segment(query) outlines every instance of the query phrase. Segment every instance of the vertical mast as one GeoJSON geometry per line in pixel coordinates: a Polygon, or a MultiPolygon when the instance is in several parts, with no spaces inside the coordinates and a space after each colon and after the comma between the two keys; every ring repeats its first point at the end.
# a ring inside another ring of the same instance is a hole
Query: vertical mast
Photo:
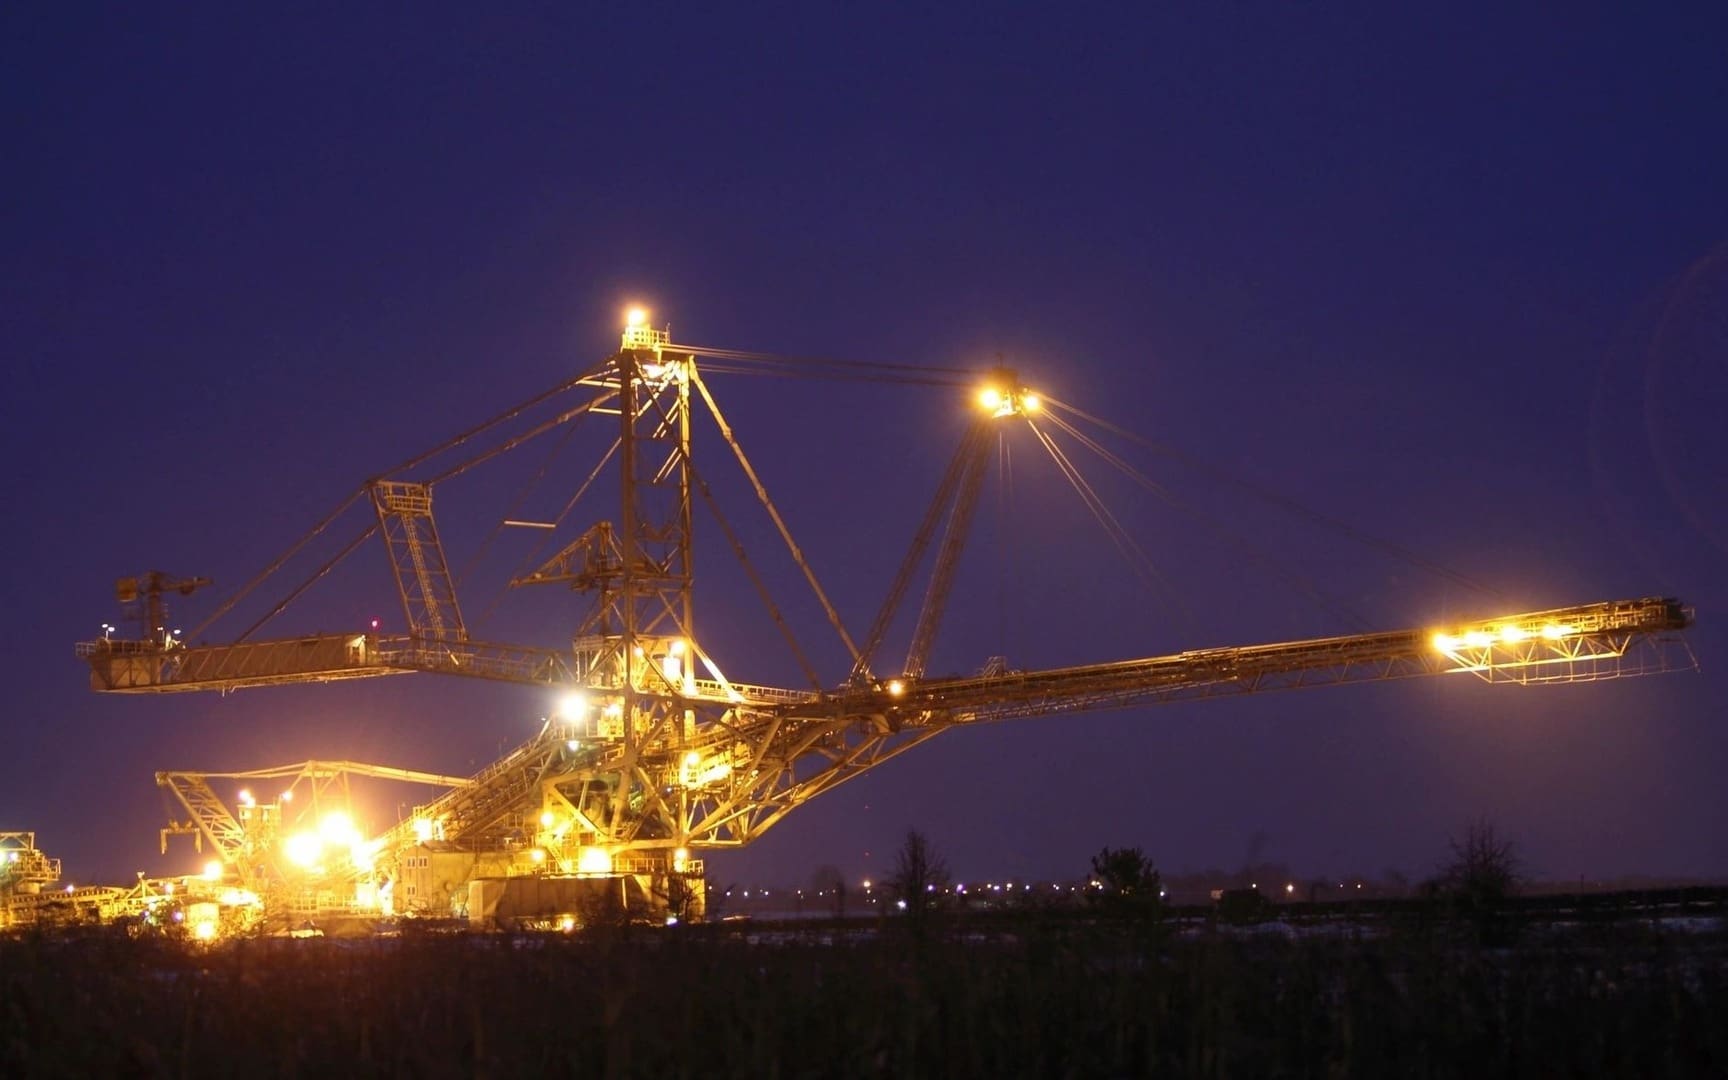
{"type": "Polygon", "coordinates": [[[615,602],[623,739],[633,755],[652,745],[675,745],[687,737],[683,699],[690,693],[693,620],[692,583],[689,383],[694,357],[667,352],[668,333],[650,328],[644,312],[631,312],[616,365],[619,388],[621,489],[618,544],[621,564],[615,602]]]}

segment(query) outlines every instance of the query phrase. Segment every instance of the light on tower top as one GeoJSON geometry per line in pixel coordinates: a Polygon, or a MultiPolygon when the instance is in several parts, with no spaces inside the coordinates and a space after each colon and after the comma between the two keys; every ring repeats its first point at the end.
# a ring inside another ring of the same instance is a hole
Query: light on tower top
{"type": "Polygon", "coordinates": [[[1043,406],[1039,395],[1022,387],[1014,370],[998,367],[991,372],[989,383],[978,392],[977,401],[984,411],[994,418],[1025,414],[1038,411],[1043,406]]]}
{"type": "Polygon", "coordinates": [[[627,350],[647,350],[656,349],[666,343],[668,335],[665,331],[655,331],[649,324],[649,311],[643,307],[633,306],[625,311],[625,324],[622,335],[622,347],[627,350]]]}

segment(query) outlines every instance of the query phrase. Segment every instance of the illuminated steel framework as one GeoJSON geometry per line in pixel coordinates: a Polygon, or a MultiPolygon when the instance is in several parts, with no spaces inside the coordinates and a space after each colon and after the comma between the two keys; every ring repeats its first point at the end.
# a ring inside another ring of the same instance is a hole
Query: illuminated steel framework
{"type": "MultiPolygon", "coordinates": [[[[374,630],[270,640],[192,646],[171,635],[88,641],[77,646],[96,690],[123,694],[208,690],[430,672],[545,686],[565,696],[558,713],[531,739],[471,779],[420,776],[450,789],[370,844],[385,874],[403,854],[432,844],[473,852],[507,852],[507,873],[635,873],[663,897],[701,870],[690,849],[742,846],[809,799],[950,728],[994,721],[1296,688],[1457,673],[1499,683],[1578,681],[1695,667],[1682,637],[1692,617],[1679,601],[1659,597],[1497,617],[1458,626],[1217,649],[1051,670],[1017,671],[997,663],[971,678],[923,677],[1001,422],[1030,419],[1046,404],[1004,368],[993,371],[977,401],[984,415],[966,431],[861,648],[848,634],[698,371],[699,355],[737,362],[747,354],[680,346],[633,312],[616,355],[407,464],[413,467],[566,391],[586,394],[579,403],[428,481],[373,479],[336,512],[367,496],[377,517],[341,554],[379,531],[390,553],[409,633],[383,636],[374,630]],[[618,417],[617,437],[589,481],[616,455],[621,478],[617,521],[599,521],[511,585],[561,584],[590,598],[567,650],[474,641],[464,623],[432,511],[434,485],[558,426],[589,415],[618,417]],[[691,420],[697,401],[707,409],[853,661],[849,677],[827,684],[814,672],[691,460],[691,420]],[[697,637],[693,603],[692,516],[695,497],[707,503],[810,679],[809,690],[731,682],[697,637]],[[937,549],[905,663],[897,672],[879,673],[871,665],[928,550],[937,549]]],[[[194,833],[235,864],[257,865],[266,823],[237,821],[208,787],[206,777],[278,774],[160,774],[191,817],[170,830],[194,833]]],[[[333,513],[259,576],[267,576],[336,519],[333,513]]],[[[254,580],[203,626],[252,590],[254,580]]]]}
{"type": "Polygon", "coordinates": [[[226,880],[261,893],[279,893],[285,885],[305,884],[305,871],[324,861],[325,847],[340,845],[335,876],[353,879],[370,874],[383,844],[352,829],[350,779],[354,776],[461,790],[472,787],[472,779],[348,761],[313,761],[238,772],[173,771],[156,773],[156,782],[187,814],[160,831],[164,854],[173,835],[191,835],[196,850],[202,852],[207,843],[215,861],[208,875],[212,880],[226,880]],[[231,809],[210,785],[214,778],[241,784],[231,809]]]}

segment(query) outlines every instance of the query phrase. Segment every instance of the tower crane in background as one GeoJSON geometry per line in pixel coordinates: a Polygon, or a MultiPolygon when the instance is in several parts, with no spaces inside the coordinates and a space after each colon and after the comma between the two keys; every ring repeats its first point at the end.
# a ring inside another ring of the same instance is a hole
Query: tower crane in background
{"type": "MultiPolygon", "coordinates": [[[[394,887],[395,910],[446,913],[475,903],[477,883],[629,878],[648,903],[699,913],[703,864],[692,853],[746,845],[801,804],[948,729],[994,721],[1305,687],[1449,674],[1520,683],[1579,681],[1695,667],[1683,637],[1692,613],[1670,597],[1612,601],[1385,633],[1194,651],[1049,670],[1019,671],[994,663],[978,676],[929,678],[926,671],[996,440],[1004,424],[1024,424],[1064,464],[1039,418],[1055,407],[999,367],[976,392],[980,414],[963,435],[879,611],[862,640],[850,636],[712,393],[703,373],[785,369],[788,361],[763,354],[680,345],[632,311],[618,351],[583,372],[365,484],[192,632],[201,633],[358,505],[371,512],[347,543],[259,620],[227,643],[193,645],[174,635],[98,639],[77,646],[97,692],[131,694],[244,688],[423,672],[535,685],[558,692],[561,705],[535,736],[371,842],[378,879],[394,887]],[[610,447],[565,509],[566,515],[609,462],[619,469],[617,516],[587,528],[509,586],[561,585],[588,599],[567,649],[484,641],[470,634],[431,508],[437,485],[559,427],[594,419],[614,428],[610,447]],[[794,689],[731,680],[697,630],[691,536],[698,501],[710,512],[758,591],[808,682],[794,689]],[[692,421],[701,409],[712,419],[851,660],[850,673],[826,680],[809,661],[692,457],[692,421]],[[376,536],[383,540],[402,604],[407,632],[383,635],[375,629],[254,640],[253,635],[344,557],[376,536]],[[933,544],[936,550],[904,663],[886,668],[876,659],[933,544]],[[404,478],[440,455],[489,437],[500,440],[425,480],[404,478]]],[[[163,774],[195,824],[225,858],[239,859],[244,830],[212,809],[206,774],[163,774]]],[[[960,387],[977,377],[959,370],[807,361],[828,374],[960,387]]],[[[151,577],[161,592],[187,583],[151,577]]]]}
{"type": "MultiPolygon", "coordinates": [[[[116,583],[116,598],[121,607],[140,628],[140,640],[157,639],[165,648],[181,632],[177,629],[170,629],[165,595],[172,593],[187,597],[199,589],[213,584],[210,578],[202,577],[180,578],[155,569],[142,575],[118,579],[116,583]]],[[[114,628],[106,625],[105,630],[111,634],[114,628]]]]}

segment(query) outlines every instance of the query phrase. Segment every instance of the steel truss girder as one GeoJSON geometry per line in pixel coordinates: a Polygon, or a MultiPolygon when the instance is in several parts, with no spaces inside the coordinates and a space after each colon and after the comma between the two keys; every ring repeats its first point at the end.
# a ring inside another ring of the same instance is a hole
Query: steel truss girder
{"type": "Polygon", "coordinates": [[[189,814],[189,822],[225,863],[246,868],[251,863],[248,837],[245,830],[211,788],[202,774],[163,772],[156,775],[158,785],[168,790],[189,814]]]}
{"type": "Polygon", "coordinates": [[[553,806],[580,819],[582,840],[618,853],[678,847],[722,848],[746,845],[803,803],[950,728],[977,723],[1290,689],[1453,673],[1519,683],[1597,679],[1696,666],[1679,634],[1691,615],[1672,600],[1652,599],[1576,607],[1494,620],[1459,631],[1454,651],[1439,650],[1432,631],[1409,631],[1185,653],[1109,664],[963,678],[901,682],[900,692],[874,688],[791,702],[719,703],[675,696],[658,699],[653,722],[635,743],[582,741],[574,753],[554,724],[449,801],[484,797],[497,809],[488,823],[522,822],[553,806]],[[1501,635],[1476,646],[1465,640],[1491,630],[1501,635]],[[695,722],[681,724],[686,708],[695,722]]]}
{"type": "Polygon", "coordinates": [[[415,810],[413,816],[384,834],[384,851],[400,850],[424,839],[416,834],[417,822],[424,821],[438,839],[470,845],[505,818],[521,813],[534,801],[543,778],[555,767],[563,742],[543,731],[491,764],[460,787],[455,787],[415,810]]]}
{"type": "MultiPolygon", "coordinates": [[[[692,710],[711,714],[697,725],[697,738],[687,741],[656,731],[650,747],[635,751],[620,741],[571,751],[565,733],[553,725],[468,785],[416,811],[415,817],[436,820],[440,838],[462,844],[497,840],[487,830],[517,828],[549,806],[578,818],[579,843],[618,852],[687,847],[735,847],[749,842],[801,804],[936,734],[936,729],[892,731],[881,717],[874,724],[848,719],[792,719],[761,712],[741,717],[736,709],[717,715],[718,706],[691,702],[692,710]],[[491,812],[483,819],[461,820],[460,806],[482,802],[491,812]]],[[[391,845],[412,843],[412,828],[407,823],[389,836],[391,845]]]]}
{"type": "Polygon", "coordinates": [[[91,686],[98,691],[120,693],[154,693],[205,690],[228,691],[250,687],[347,680],[413,672],[429,672],[532,685],[562,685],[575,681],[568,660],[560,651],[487,642],[426,640],[409,635],[340,634],[212,646],[161,645],[115,640],[80,643],[79,654],[91,666],[91,686]]]}
{"type": "Polygon", "coordinates": [[[420,483],[378,480],[369,487],[410,631],[416,637],[427,640],[461,642],[467,637],[449,568],[432,513],[432,486],[420,483]]]}
{"type": "Polygon", "coordinates": [[[1529,683],[1594,680],[1696,667],[1695,659],[1678,633],[1691,624],[1691,614],[1673,599],[1651,598],[1537,612],[1481,622],[1452,635],[1416,630],[1236,648],[1211,649],[1108,664],[907,683],[898,695],[880,691],[838,699],[836,712],[885,713],[896,727],[965,723],[1265,691],[1468,672],[1491,682],[1529,683]]]}
{"type": "Polygon", "coordinates": [[[690,830],[692,846],[717,847],[741,846],[755,839],[797,807],[940,733],[938,728],[896,731],[888,728],[884,717],[816,720],[777,718],[756,752],[756,768],[722,797],[712,797],[697,804],[690,830]]]}

